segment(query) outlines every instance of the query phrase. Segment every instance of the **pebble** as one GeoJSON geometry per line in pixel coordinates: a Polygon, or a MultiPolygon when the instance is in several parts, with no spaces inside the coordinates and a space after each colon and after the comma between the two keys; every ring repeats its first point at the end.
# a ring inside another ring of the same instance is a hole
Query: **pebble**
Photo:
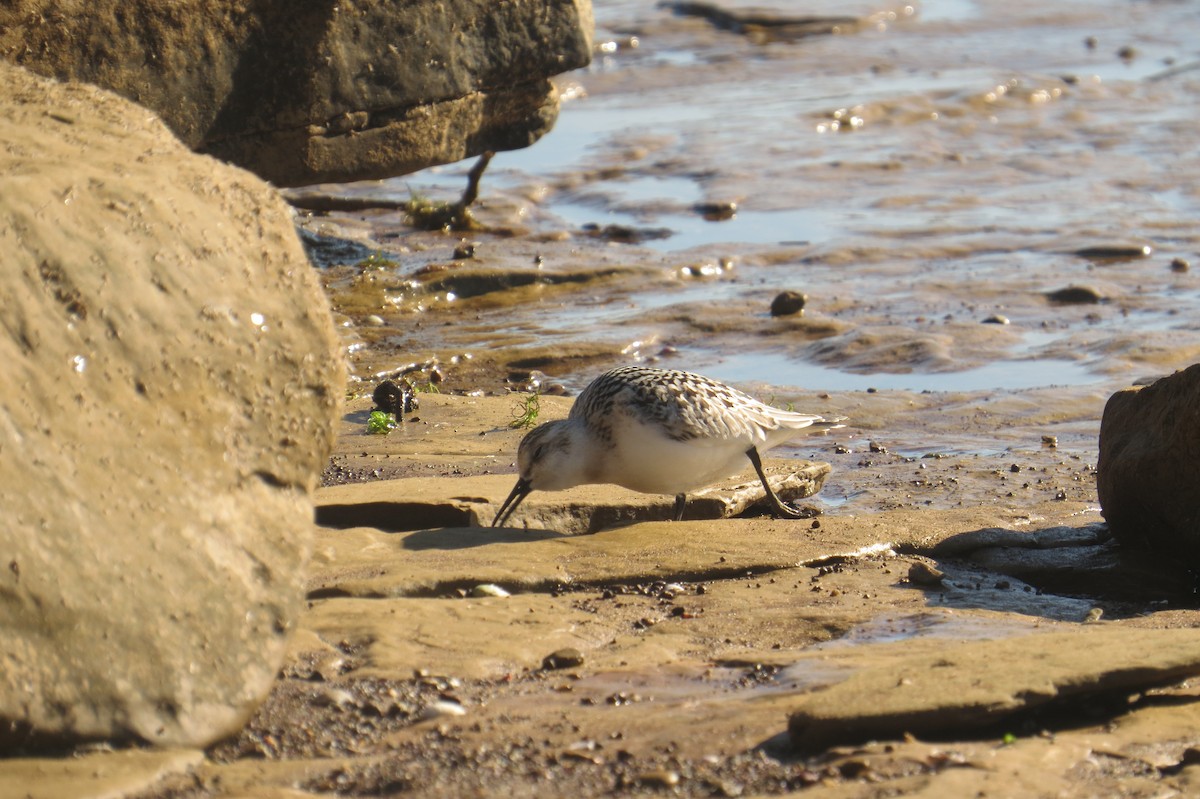
{"type": "Polygon", "coordinates": [[[1076,304],[1099,303],[1106,298],[1095,288],[1088,286],[1069,286],[1057,290],[1046,292],[1045,296],[1053,302],[1069,304],[1076,304]]]}
{"type": "Polygon", "coordinates": [[[365,317],[364,322],[370,326],[382,326],[385,324],[385,320],[379,315],[372,314],[365,317]]]}
{"type": "Polygon", "coordinates": [[[993,324],[1006,325],[1010,324],[1010,320],[1005,316],[998,314],[994,314],[984,319],[982,323],[989,324],[993,324]]]}
{"type": "Polygon", "coordinates": [[[694,205],[693,209],[705,219],[708,221],[722,221],[732,219],[736,214],[738,206],[736,202],[730,201],[722,202],[705,202],[694,205]]]}
{"type": "Polygon", "coordinates": [[[1189,261],[1183,258],[1176,257],[1170,263],[1170,267],[1172,271],[1179,272],[1186,272],[1190,269],[1190,265],[1189,261]]]}
{"type": "Polygon", "coordinates": [[[454,250],[452,256],[454,260],[465,260],[475,258],[477,243],[473,242],[461,242],[454,250]]]}
{"type": "Polygon", "coordinates": [[[909,580],[912,584],[927,586],[941,585],[945,577],[944,572],[922,561],[915,561],[910,564],[908,575],[909,580]]]}
{"type": "Polygon", "coordinates": [[[542,662],[542,666],[543,670],[554,670],[572,668],[578,667],[583,665],[585,661],[584,655],[578,649],[571,647],[558,650],[544,658],[542,662]]]}
{"type": "Polygon", "coordinates": [[[672,770],[662,769],[658,769],[640,773],[635,780],[640,784],[649,787],[672,788],[680,784],[680,777],[678,773],[672,770]]]}
{"type": "Polygon", "coordinates": [[[1106,261],[1113,260],[1125,260],[1148,257],[1153,253],[1153,248],[1148,245],[1100,245],[1086,247],[1075,250],[1074,254],[1085,259],[1106,261]]]}
{"type": "Polygon", "coordinates": [[[773,300],[770,307],[770,314],[774,317],[801,314],[807,302],[807,296],[801,292],[791,291],[784,291],[777,295],[773,300]]]}
{"type": "Polygon", "coordinates": [[[474,587],[470,592],[470,596],[475,598],[492,597],[507,597],[511,596],[510,592],[500,586],[493,584],[481,584],[474,587]]]}
{"type": "Polygon", "coordinates": [[[466,710],[462,705],[457,702],[439,699],[431,703],[422,710],[420,716],[422,720],[428,720],[451,716],[462,716],[466,715],[466,710]]]}
{"type": "Polygon", "coordinates": [[[1058,444],[1057,436],[1053,435],[1042,435],[1041,440],[1042,444],[1048,448],[1052,449],[1057,448],[1058,444]]]}

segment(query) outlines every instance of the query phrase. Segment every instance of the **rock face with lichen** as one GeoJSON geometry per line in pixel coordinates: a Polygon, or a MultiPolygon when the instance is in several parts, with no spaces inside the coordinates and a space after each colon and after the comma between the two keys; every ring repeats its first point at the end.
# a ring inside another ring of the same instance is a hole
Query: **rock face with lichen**
{"type": "Polygon", "coordinates": [[[1101,423],[1097,490],[1103,513],[1114,535],[1125,545],[1152,548],[1173,557],[1182,557],[1200,566],[1200,369],[1200,363],[1143,387],[1127,388],[1112,395],[1106,404],[1101,423]]]}
{"type": "Polygon", "coordinates": [[[269,690],[301,606],[303,572],[311,547],[312,491],[331,442],[344,371],[325,299],[303,253],[286,207],[270,187],[250,174],[187,150],[146,110],[93,86],[55,83],[0,64],[0,239],[6,259],[0,283],[0,490],[0,641],[0,750],[17,745],[131,738],[169,745],[202,745],[236,730],[269,690]]]}
{"type": "Polygon", "coordinates": [[[389,177],[495,150],[526,147],[550,129],[557,115],[558,99],[548,77],[587,64],[591,57],[591,0],[418,0],[400,5],[382,0],[315,0],[310,2],[223,0],[182,0],[166,4],[152,0],[99,0],[83,10],[75,3],[18,0],[0,7],[0,57],[43,75],[98,84],[154,110],[188,146],[238,164],[281,186],[389,177]]]}

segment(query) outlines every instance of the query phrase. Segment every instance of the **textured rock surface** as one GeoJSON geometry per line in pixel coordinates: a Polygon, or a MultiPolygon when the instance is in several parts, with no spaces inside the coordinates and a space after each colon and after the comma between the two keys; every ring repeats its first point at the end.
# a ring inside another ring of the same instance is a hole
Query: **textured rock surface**
{"type": "MultiPolygon", "coordinates": [[[[806,696],[789,719],[789,733],[794,745],[802,751],[820,750],[833,745],[904,736],[946,735],[981,730],[1053,702],[1062,703],[1082,696],[1098,703],[1101,697],[1136,693],[1147,688],[1171,684],[1200,673],[1200,645],[1190,630],[1135,630],[1110,627],[1101,629],[1078,629],[985,641],[957,642],[907,642],[878,647],[873,664],[806,696]]],[[[823,665],[828,669],[835,659],[825,655],[823,665]]],[[[856,655],[845,658],[847,666],[856,655]]]]}
{"type": "Polygon", "coordinates": [[[188,151],[147,111],[93,86],[58,84],[2,64],[4,98],[0,105],[0,238],[7,260],[0,287],[0,364],[0,506],[6,510],[0,545],[0,743],[134,737],[162,744],[201,744],[236,729],[270,687],[299,605],[303,566],[311,545],[311,491],[332,440],[332,419],[344,377],[327,305],[301,249],[286,207],[269,187],[249,174],[188,151]]]}
{"type": "Polygon", "coordinates": [[[1126,389],[1113,394],[1106,404],[1101,422],[1097,488],[1099,500],[1110,529],[1123,545],[1150,548],[1200,564],[1200,382],[1200,365],[1195,365],[1146,386],[1126,389]]]}
{"type": "Polygon", "coordinates": [[[82,14],[77,6],[28,0],[0,8],[0,56],[43,75],[87,81],[108,88],[158,112],[186,144],[245,167],[282,186],[391,176],[493,150],[525,147],[551,128],[559,103],[547,77],[589,63],[591,46],[590,0],[456,0],[450,3],[422,0],[399,7],[383,0],[324,0],[301,4],[282,1],[190,0],[171,4],[101,0],[82,14]]]}

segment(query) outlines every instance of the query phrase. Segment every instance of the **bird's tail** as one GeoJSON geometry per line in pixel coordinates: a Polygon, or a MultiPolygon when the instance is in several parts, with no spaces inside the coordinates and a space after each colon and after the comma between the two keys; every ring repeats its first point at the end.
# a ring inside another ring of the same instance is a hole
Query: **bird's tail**
{"type": "Polygon", "coordinates": [[[778,411],[772,414],[781,427],[796,430],[803,430],[807,432],[815,432],[844,427],[845,417],[826,418],[818,415],[787,411],[778,411]]]}

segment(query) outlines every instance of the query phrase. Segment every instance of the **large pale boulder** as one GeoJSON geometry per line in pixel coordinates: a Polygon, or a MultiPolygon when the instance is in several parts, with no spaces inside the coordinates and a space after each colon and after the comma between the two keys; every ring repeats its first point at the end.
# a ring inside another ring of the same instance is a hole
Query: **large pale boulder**
{"type": "Polygon", "coordinates": [[[1112,532],[1123,545],[1155,549],[1167,557],[1180,557],[1200,566],[1200,363],[1149,384],[1120,390],[1110,397],[1103,412],[1100,432],[1097,489],[1102,510],[1112,532]]]}
{"type": "Polygon", "coordinates": [[[312,491],[329,447],[344,372],[325,300],[297,239],[287,208],[269,187],[248,173],[187,151],[149,111],[92,86],[59,84],[0,63],[0,241],[5,267],[0,276],[0,558],[0,750],[27,742],[138,738],[161,744],[203,744],[237,729],[271,685],[300,606],[304,569],[311,547],[312,491]]]}
{"type": "Polygon", "coordinates": [[[236,0],[95,0],[85,6],[65,0],[18,0],[0,5],[0,57],[44,75],[86,81],[108,88],[156,111],[188,146],[243,166],[282,186],[388,177],[494,150],[525,148],[550,129],[557,115],[558,99],[548,77],[588,64],[591,54],[592,14],[589,0],[414,0],[401,4],[385,0],[265,0],[253,3],[236,0]]]}

